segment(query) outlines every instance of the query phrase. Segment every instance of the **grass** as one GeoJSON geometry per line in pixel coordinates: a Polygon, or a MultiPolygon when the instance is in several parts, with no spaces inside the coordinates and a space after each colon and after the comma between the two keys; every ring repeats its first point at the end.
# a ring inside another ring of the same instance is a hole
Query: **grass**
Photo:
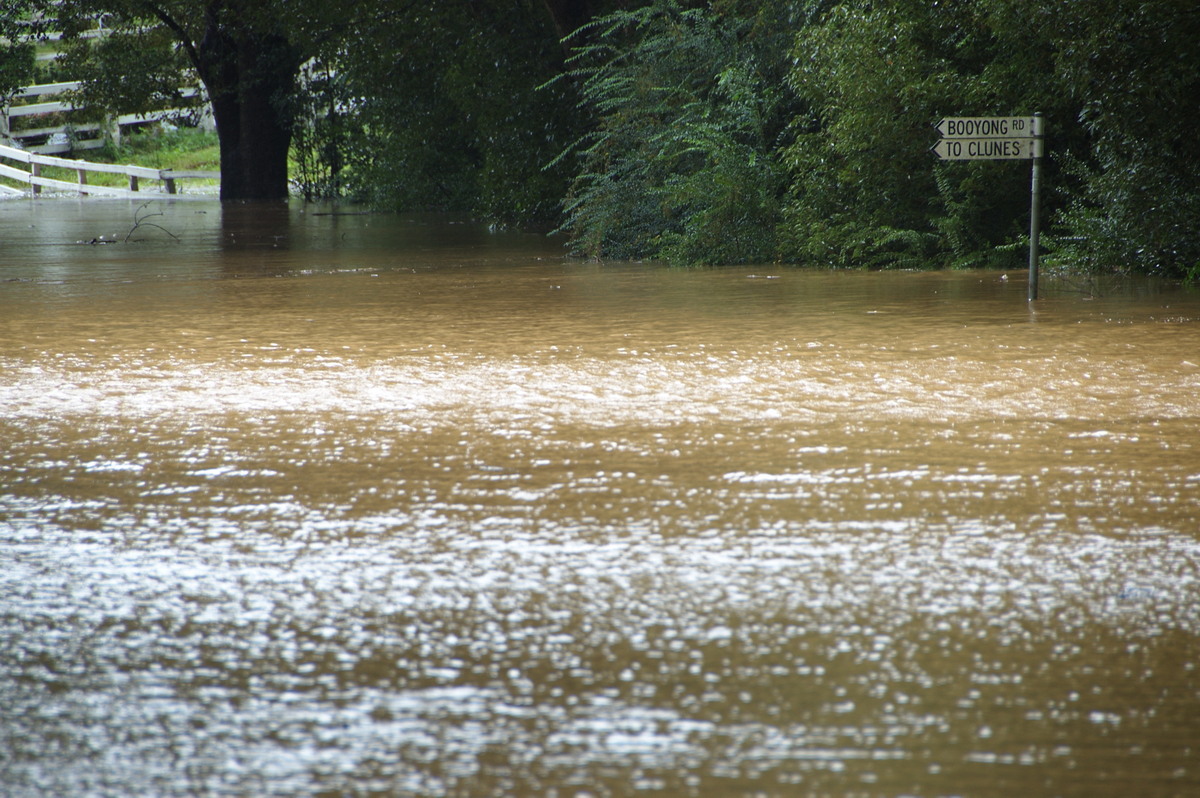
{"type": "Polygon", "coordinates": [[[181,128],[169,129],[155,126],[149,130],[124,136],[120,148],[110,145],[96,152],[95,161],[104,163],[127,164],[182,171],[193,171],[197,170],[218,171],[220,167],[219,147],[216,133],[193,128],[181,128]]]}

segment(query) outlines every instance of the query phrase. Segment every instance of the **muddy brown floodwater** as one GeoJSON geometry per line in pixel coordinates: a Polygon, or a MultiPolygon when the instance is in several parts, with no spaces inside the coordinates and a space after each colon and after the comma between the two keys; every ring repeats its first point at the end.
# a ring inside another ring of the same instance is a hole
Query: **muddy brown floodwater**
{"type": "Polygon", "coordinates": [[[1150,283],[1124,284],[1095,299],[1049,280],[1031,307],[1021,273],[828,273],[769,266],[692,271],[571,261],[546,237],[493,233],[450,220],[195,203],[164,205],[125,242],[137,207],[124,201],[0,201],[0,793],[6,796],[383,795],[424,796],[1199,796],[1200,780],[1200,295],[1150,283]]]}

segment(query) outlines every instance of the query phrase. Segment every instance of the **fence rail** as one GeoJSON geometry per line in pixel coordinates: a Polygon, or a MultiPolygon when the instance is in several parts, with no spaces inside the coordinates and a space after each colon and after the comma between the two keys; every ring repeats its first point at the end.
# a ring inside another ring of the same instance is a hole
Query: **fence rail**
{"type": "Polygon", "coordinates": [[[220,180],[220,173],[215,171],[187,171],[165,170],[129,165],[102,164],[35,153],[12,147],[0,145],[0,176],[28,184],[33,194],[37,195],[42,188],[70,191],[92,195],[134,198],[154,197],[177,199],[193,199],[212,198],[207,194],[178,194],[177,181],[187,179],[220,180]],[[128,179],[128,188],[92,185],[86,181],[89,172],[125,175],[128,179]],[[78,179],[75,183],[40,176],[43,165],[75,170],[78,179]],[[160,181],[162,188],[157,191],[140,191],[140,181],[144,179],[160,181]],[[29,171],[4,164],[2,158],[29,165],[29,171]]]}
{"type": "MultiPolygon", "coordinates": [[[[19,118],[33,118],[50,114],[63,114],[79,110],[73,103],[56,100],[0,106],[0,143],[11,143],[29,151],[44,154],[54,154],[77,150],[98,148],[104,145],[105,135],[119,143],[123,128],[188,114],[189,110],[174,108],[157,110],[146,114],[125,114],[110,118],[104,122],[63,123],[47,126],[14,130],[12,121],[19,118]]],[[[48,97],[80,89],[81,82],[62,82],[32,85],[13,96],[13,100],[27,100],[48,97]]],[[[200,92],[193,88],[186,88],[180,91],[181,97],[196,97],[200,92]]],[[[207,112],[201,110],[202,124],[211,124],[207,112]]]]}

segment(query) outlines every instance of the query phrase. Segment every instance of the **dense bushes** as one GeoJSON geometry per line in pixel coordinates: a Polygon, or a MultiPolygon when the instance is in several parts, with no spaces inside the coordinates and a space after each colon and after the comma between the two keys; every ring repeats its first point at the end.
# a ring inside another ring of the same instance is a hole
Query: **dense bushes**
{"type": "Polygon", "coordinates": [[[606,16],[575,34],[584,40],[573,60],[571,77],[580,83],[584,108],[595,115],[595,126],[564,157],[580,160],[567,204],[565,228],[572,232],[578,250],[591,255],[624,258],[662,257],[685,262],[728,263],[770,259],[777,252],[776,230],[784,178],[778,147],[785,119],[779,62],[766,46],[773,38],[755,27],[754,16],[722,16],[702,9],[686,9],[671,0],[661,0],[645,7],[606,16]]]}
{"type": "Polygon", "coordinates": [[[565,224],[581,252],[607,257],[654,257],[711,263],[773,259],[841,267],[1017,266],[1028,243],[1029,165],[1010,162],[940,163],[929,151],[940,116],[1046,113],[1049,149],[1044,239],[1057,265],[1068,268],[1184,276],[1200,269],[1200,111],[1193,98],[1200,95],[1200,10],[1168,0],[968,0],[765,4],[659,0],[594,21],[573,67],[596,125],[577,147],[578,163],[565,224]]]}
{"type": "Polygon", "coordinates": [[[1085,134],[1087,144],[1061,159],[1075,186],[1058,221],[1072,237],[1064,244],[1071,263],[1093,270],[1138,272],[1198,278],[1200,270],[1200,104],[1200,57],[1200,5],[1164,0],[1074,0],[1059,10],[1048,0],[1040,0],[1055,54],[1055,77],[1079,110],[1072,122],[1085,134]]]}
{"type": "Polygon", "coordinates": [[[539,93],[534,88],[552,78],[561,68],[564,51],[541,5],[527,2],[426,2],[410,3],[384,25],[356,32],[354,42],[334,58],[352,102],[348,103],[354,133],[345,140],[346,186],[351,194],[379,206],[409,209],[468,211],[497,224],[554,222],[566,189],[567,176],[563,170],[544,168],[577,132],[570,85],[539,93]]]}

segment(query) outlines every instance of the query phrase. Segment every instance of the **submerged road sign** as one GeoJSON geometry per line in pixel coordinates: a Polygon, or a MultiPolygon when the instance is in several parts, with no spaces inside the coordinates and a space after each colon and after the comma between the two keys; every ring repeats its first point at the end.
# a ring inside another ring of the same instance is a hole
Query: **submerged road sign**
{"type": "Polygon", "coordinates": [[[1038,135],[1034,128],[1038,123],[1035,116],[1021,116],[1017,117],[954,117],[942,119],[934,126],[944,138],[960,139],[1022,137],[1038,135]]]}
{"type": "Polygon", "coordinates": [[[1030,241],[1028,300],[1035,300],[1038,295],[1041,160],[1043,156],[1044,121],[1041,113],[1030,116],[1004,117],[957,117],[943,118],[934,126],[943,137],[931,148],[941,160],[1032,160],[1031,185],[1030,241]]]}
{"type": "Polygon", "coordinates": [[[943,160],[1028,160],[1042,155],[1042,139],[1030,137],[1007,137],[1003,138],[983,138],[941,139],[931,149],[943,160]]]}

